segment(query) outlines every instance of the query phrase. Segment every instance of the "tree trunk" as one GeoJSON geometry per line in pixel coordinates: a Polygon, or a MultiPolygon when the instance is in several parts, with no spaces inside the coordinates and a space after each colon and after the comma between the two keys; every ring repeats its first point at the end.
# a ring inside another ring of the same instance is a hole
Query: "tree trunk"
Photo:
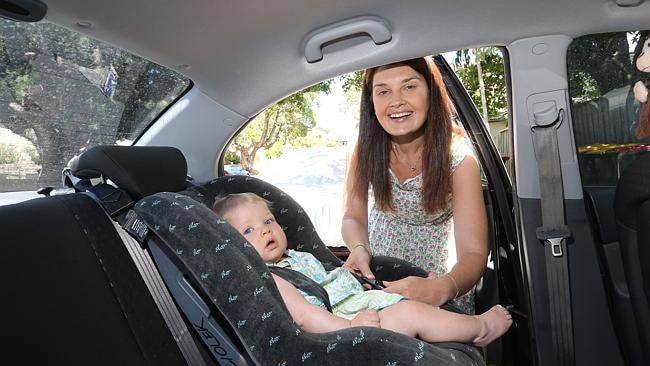
{"type": "Polygon", "coordinates": [[[478,79],[478,83],[481,102],[481,107],[483,120],[487,127],[488,124],[488,109],[486,97],[485,83],[484,82],[481,64],[481,54],[480,49],[476,49],[476,60],[478,79]]]}

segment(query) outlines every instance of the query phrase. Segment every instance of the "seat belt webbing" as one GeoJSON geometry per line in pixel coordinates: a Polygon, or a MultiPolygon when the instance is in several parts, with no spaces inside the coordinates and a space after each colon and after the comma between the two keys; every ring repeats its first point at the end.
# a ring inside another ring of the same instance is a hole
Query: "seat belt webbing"
{"type": "Polygon", "coordinates": [[[125,245],[153,298],[156,304],[180,349],[185,359],[189,365],[206,365],[192,337],[172,299],[170,294],[164,284],[162,279],[153,262],[149,253],[141,249],[139,243],[116,222],[112,221],[114,226],[125,245]]]}
{"type": "Polygon", "coordinates": [[[117,222],[106,211],[102,202],[93,191],[86,191],[85,194],[97,201],[110,219],[118,234],[127,249],[158,308],[170,331],[188,365],[205,365],[205,361],[202,357],[171,296],[164,284],[161,276],[155,266],[149,253],[141,248],[139,243],[117,222]]]}
{"type": "Polygon", "coordinates": [[[572,312],[568,258],[566,239],[572,235],[565,223],[563,185],[556,129],[561,125],[564,115],[564,110],[560,110],[557,114],[557,118],[551,123],[545,125],[536,119],[537,126],[532,128],[537,157],[541,198],[542,224],[536,231],[537,238],[546,246],[545,251],[552,343],[557,365],[565,366],[574,365],[574,350],[572,320],[572,312]]]}

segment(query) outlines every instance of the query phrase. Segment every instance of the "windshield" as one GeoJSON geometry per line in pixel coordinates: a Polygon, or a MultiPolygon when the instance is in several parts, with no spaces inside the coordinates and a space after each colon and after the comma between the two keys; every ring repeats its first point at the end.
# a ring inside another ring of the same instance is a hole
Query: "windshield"
{"type": "Polygon", "coordinates": [[[163,110],[188,88],[190,81],[180,74],[154,63],[81,34],[47,23],[18,23],[0,18],[0,192],[33,190],[48,186],[61,187],[61,171],[72,157],[92,146],[102,144],[131,144],[163,110]]]}

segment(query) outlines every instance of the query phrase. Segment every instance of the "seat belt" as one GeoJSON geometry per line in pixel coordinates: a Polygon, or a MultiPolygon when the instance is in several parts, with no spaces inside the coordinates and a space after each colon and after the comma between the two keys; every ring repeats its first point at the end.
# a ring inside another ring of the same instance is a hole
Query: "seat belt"
{"type": "Polygon", "coordinates": [[[574,365],[574,349],[572,319],[572,310],[566,238],[570,237],[571,233],[565,222],[563,187],[559,151],[557,139],[557,131],[564,119],[564,110],[552,105],[551,107],[539,112],[534,112],[534,121],[536,125],[532,128],[534,144],[537,155],[541,198],[542,226],[537,228],[536,235],[545,247],[546,268],[551,330],[553,351],[555,359],[554,365],[567,366],[574,365]]]}
{"type": "MultiPolygon", "coordinates": [[[[100,184],[83,193],[97,201],[109,218],[120,238],[126,247],[150,293],[188,365],[205,365],[205,361],[201,355],[170,294],[164,284],[161,276],[148,252],[142,249],[140,245],[113,217],[119,214],[122,209],[130,206],[129,202],[133,202],[125,192],[106,184],[100,184]],[[110,209],[111,205],[121,208],[117,209],[110,209]],[[101,198],[94,192],[102,192],[101,198]],[[105,207],[108,202],[108,209],[105,207]]],[[[124,219],[124,225],[140,239],[144,239],[148,230],[145,224],[138,219],[134,211],[129,210],[124,219]]]]}

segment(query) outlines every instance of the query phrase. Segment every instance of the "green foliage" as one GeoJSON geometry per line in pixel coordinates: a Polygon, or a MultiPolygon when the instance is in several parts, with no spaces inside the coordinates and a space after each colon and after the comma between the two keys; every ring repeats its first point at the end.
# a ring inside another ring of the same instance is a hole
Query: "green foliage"
{"type": "Polygon", "coordinates": [[[11,164],[19,162],[20,158],[20,154],[16,147],[12,145],[4,144],[0,144],[0,164],[11,164]]]}
{"type": "Polygon", "coordinates": [[[329,80],[312,86],[293,94],[269,107],[253,119],[240,133],[229,147],[229,152],[238,155],[241,160],[242,167],[253,172],[255,157],[259,149],[265,149],[268,157],[281,156],[282,148],[277,146],[304,136],[315,126],[316,122],[313,108],[317,103],[319,93],[330,93],[333,80],[329,80]]]}
{"type": "Polygon", "coordinates": [[[363,79],[363,69],[352,73],[346,74],[340,77],[342,83],[342,87],[344,92],[355,91],[360,92],[363,79]]]}
{"type": "Polygon", "coordinates": [[[22,104],[26,95],[27,89],[30,83],[31,79],[31,74],[20,74],[20,71],[12,71],[7,72],[5,79],[10,86],[14,97],[16,101],[22,104]]]}
{"type": "MultiPolygon", "coordinates": [[[[569,80],[569,94],[574,102],[586,101],[600,96],[616,88],[629,84],[633,84],[638,73],[632,62],[632,58],[626,32],[618,32],[587,35],[576,39],[572,42],[567,51],[567,64],[569,80]]],[[[635,32],[631,35],[634,43],[638,37],[638,32],[635,32]]]]}
{"type": "Polygon", "coordinates": [[[277,142],[274,144],[269,148],[265,150],[265,157],[271,159],[276,158],[282,155],[284,151],[284,148],[285,144],[283,143],[277,142]]]}
{"type": "Polygon", "coordinates": [[[319,134],[309,134],[309,135],[295,139],[290,142],[290,146],[293,148],[323,147],[331,147],[336,146],[336,142],[325,138],[319,134]]]}
{"type": "Polygon", "coordinates": [[[241,160],[239,156],[234,152],[229,149],[225,152],[224,159],[224,164],[239,164],[241,160]]]}
{"type": "Polygon", "coordinates": [[[481,106],[481,94],[476,61],[480,60],[488,114],[489,118],[500,117],[507,113],[508,108],[504,65],[503,58],[499,49],[494,47],[486,47],[478,49],[458,50],[453,62],[456,68],[456,73],[476,105],[481,106]]]}
{"type": "Polygon", "coordinates": [[[33,144],[29,144],[24,146],[23,147],[23,151],[30,157],[31,161],[35,164],[41,164],[41,157],[38,151],[34,145],[33,144]]]}

